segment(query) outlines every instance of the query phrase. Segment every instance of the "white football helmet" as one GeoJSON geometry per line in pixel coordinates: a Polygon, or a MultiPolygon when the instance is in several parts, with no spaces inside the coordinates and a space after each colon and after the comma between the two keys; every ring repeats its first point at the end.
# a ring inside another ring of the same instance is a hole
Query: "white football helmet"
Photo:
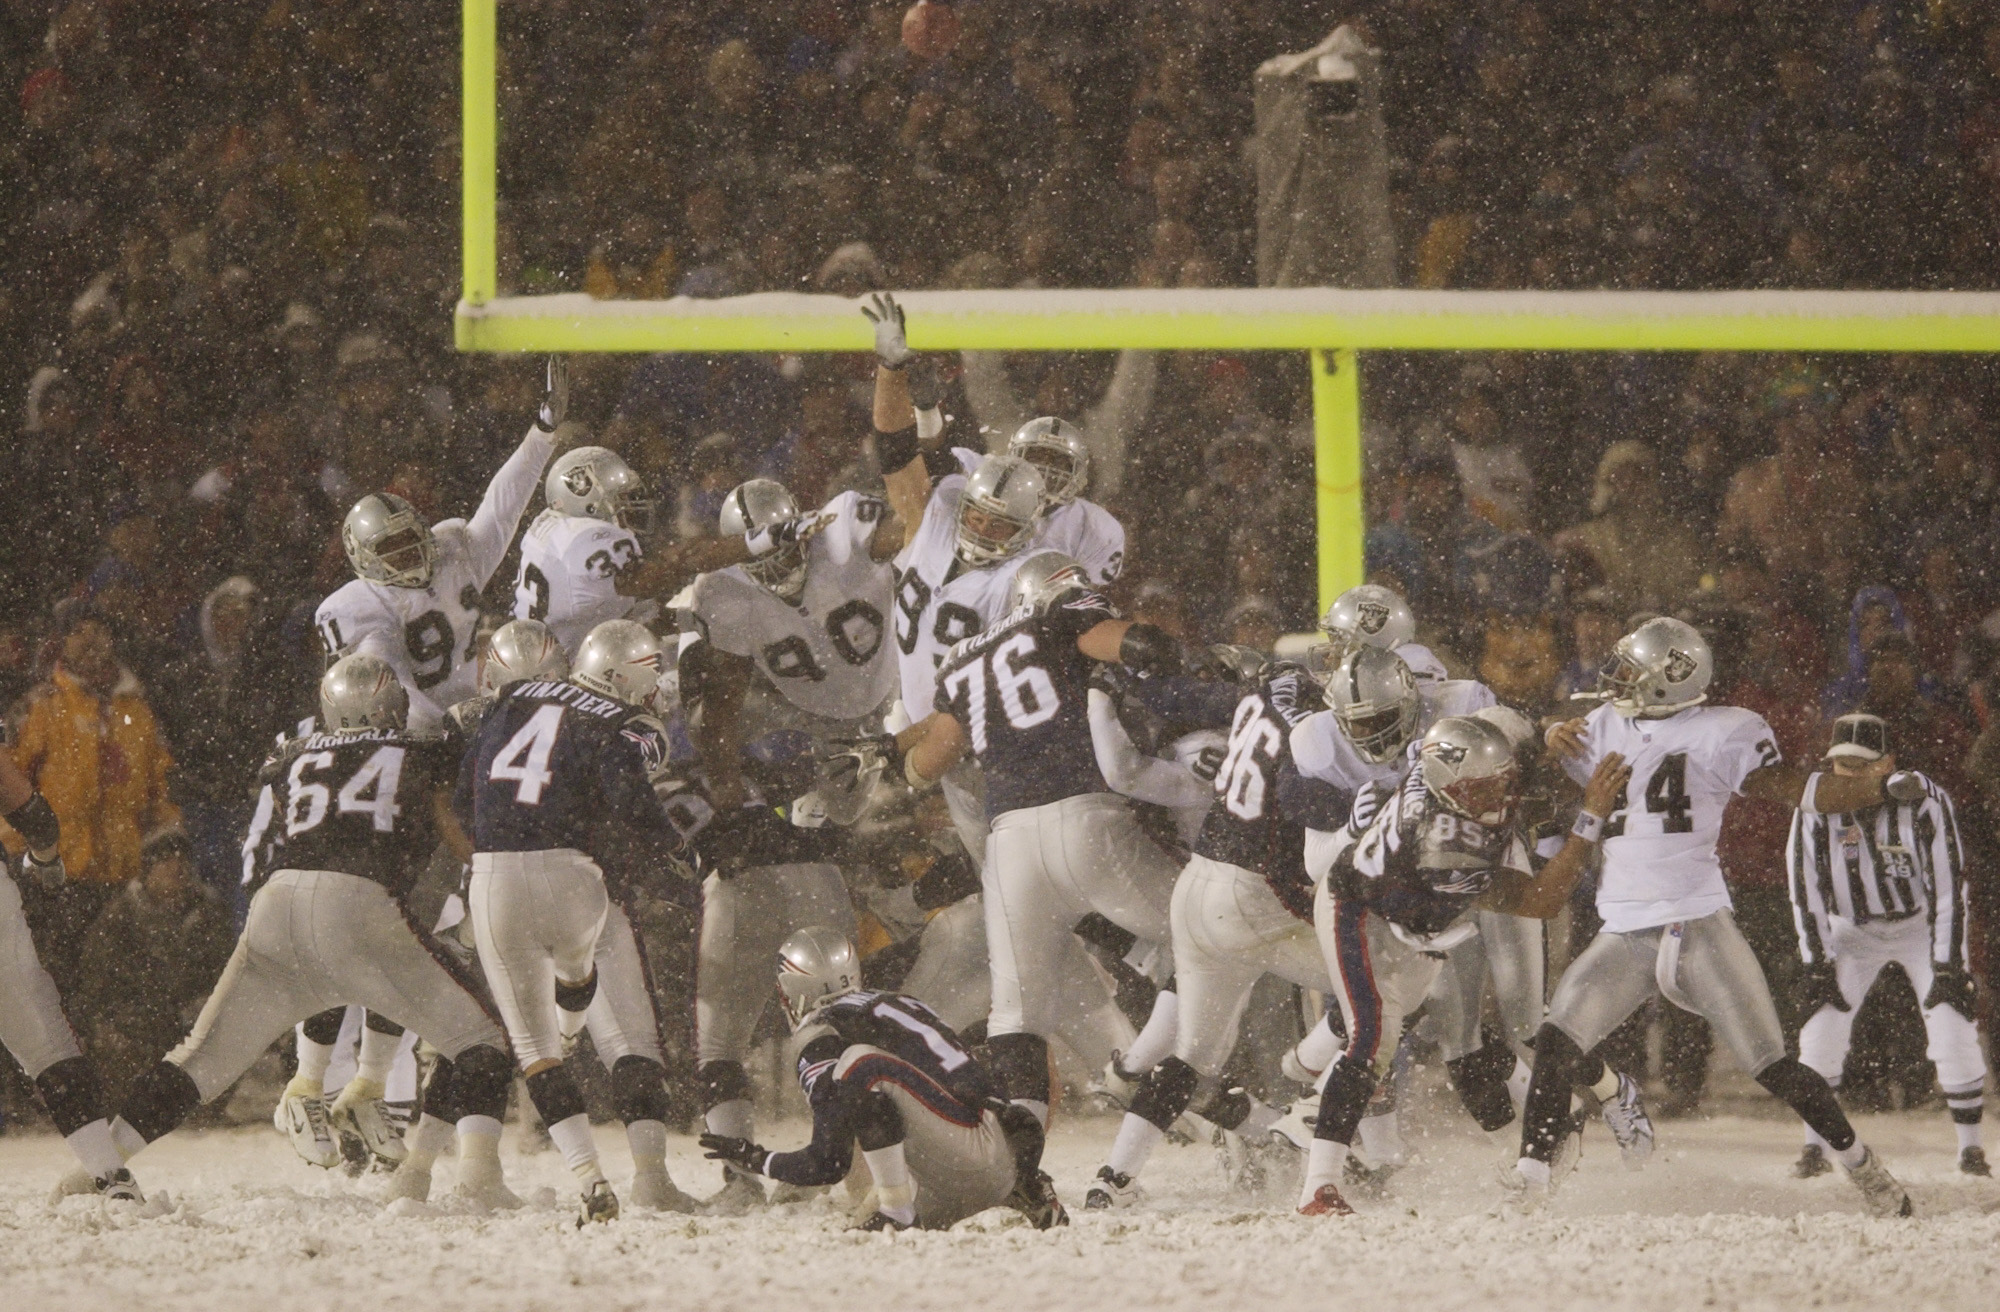
{"type": "Polygon", "coordinates": [[[396,587],[421,588],[428,586],[435,572],[439,549],[431,529],[404,498],[389,492],[366,494],[350,509],[343,523],[342,546],[357,578],[396,587]]]}
{"type": "Polygon", "coordinates": [[[562,680],[569,676],[568,660],[560,644],[544,623],[532,619],[519,619],[505,624],[493,633],[480,669],[478,684],[481,694],[493,696],[515,683],[530,680],[562,680]]]}
{"type": "Polygon", "coordinates": [[[827,1001],[861,989],[860,961],[852,943],[836,929],[824,926],[807,926],[789,936],[779,950],[778,983],[783,1005],[792,1026],[796,1030],[811,1012],[827,1001]]]}
{"type": "Polygon", "coordinates": [[[1375,764],[1388,764],[1403,753],[1412,738],[1421,710],[1421,699],[1414,676],[1405,662],[1393,651],[1364,645],[1349,653],[1325,679],[1325,701],[1342,731],[1363,758],[1375,764]]]}
{"type": "Polygon", "coordinates": [[[608,621],[593,628],[580,645],[569,680],[580,686],[637,708],[651,708],[658,691],[660,678],[668,663],[658,638],[638,622],[620,619],[608,621]]]}
{"type": "MultiPolygon", "coordinates": [[[[726,537],[738,537],[796,519],[800,512],[794,496],[781,484],[771,479],[755,478],[738,485],[725,497],[719,517],[719,532],[726,537]]],[[[806,583],[806,548],[804,542],[793,542],[768,555],[745,563],[742,568],[753,580],[789,604],[797,602],[806,583]]]]}
{"type": "Polygon", "coordinates": [[[547,504],[561,514],[603,520],[643,535],[654,530],[656,502],[646,495],[643,480],[617,452],[598,446],[578,446],[555,458],[546,476],[544,490],[547,504]]]}
{"type": "Polygon", "coordinates": [[[1087,489],[1089,474],[1089,450],[1075,426],[1057,417],[1040,417],[1023,424],[1009,439],[1007,454],[1030,462],[1043,477],[1045,502],[1049,508],[1057,508],[1071,503],[1087,489]]]}
{"type": "Polygon", "coordinates": [[[1010,612],[1027,606],[1040,615],[1057,598],[1073,590],[1089,588],[1088,576],[1082,565],[1073,558],[1059,551],[1042,551],[1027,557],[1018,567],[1008,589],[1005,609],[1010,612]]]}
{"type": "Polygon", "coordinates": [[[956,516],[956,554],[963,563],[973,568],[989,568],[1019,553],[1033,536],[1045,503],[1045,485],[1039,471],[1027,461],[1012,455],[990,456],[967,477],[960,496],[956,516]]]}
{"type": "Polygon", "coordinates": [[[1362,584],[1347,590],[1336,598],[1320,621],[1320,626],[1336,649],[1335,660],[1356,646],[1364,645],[1392,650],[1415,639],[1415,617],[1404,599],[1389,588],[1372,584],[1362,584]]]}
{"type": "Polygon", "coordinates": [[[403,728],[406,723],[409,700],[407,692],[388,663],[371,654],[355,653],[338,659],[323,675],[319,691],[321,727],[334,733],[403,728]]]}
{"type": "Polygon", "coordinates": [[[1512,812],[1518,791],[1519,775],[1515,753],[1505,733],[1493,724],[1471,715],[1442,718],[1427,731],[1417,752],[1426,787],[1449,811],[1488,827],[1506,823],[1512,812]]]}
{"type": "Polygon", "coordinates": [[[1713,673],[1713,657],[1707,641],[1693,626],[1672,617],[1657,617],[1646,622],[1618,641],[1599,677],[1598,693],[1622,715],[1640,718],[1662,718],[1704,701],[1713,673]]]}

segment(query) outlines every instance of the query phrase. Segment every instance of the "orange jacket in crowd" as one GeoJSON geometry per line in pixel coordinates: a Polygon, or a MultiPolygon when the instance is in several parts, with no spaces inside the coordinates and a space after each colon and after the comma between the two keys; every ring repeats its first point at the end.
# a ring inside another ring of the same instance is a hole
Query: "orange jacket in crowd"
{"type": "MultiPolygon", "coordinates": [[[[174,763],[135,677],[122,669],[118,685],[108,698],[98,699],[58,666],[51,679],[30,693],[12,756],[61,820],[60,852],[73,882],[120,884],[139,875],[142,838],[155,830],[180,825],[180,811],[167,799],[167,780],[174,763]]],[[[22,848],[20,836],[0,822],[9,852],[22,848]]]]}

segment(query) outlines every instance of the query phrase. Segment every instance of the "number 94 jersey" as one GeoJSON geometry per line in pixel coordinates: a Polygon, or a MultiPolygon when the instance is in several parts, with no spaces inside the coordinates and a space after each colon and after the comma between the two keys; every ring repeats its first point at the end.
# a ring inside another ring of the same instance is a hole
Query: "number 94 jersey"
{"type": "Polygon", "coordinates": [[[751,659],[776,691],[797,709],[825,720],[853,721],[877,712],[894,693],[895,673],[888,633],[894,574],[890,564],[873,560],[868,548],[886,507],[882,500],[849,491],[829,501],[823,512],[833,518],[805,543],[806,580],[797,605],[787,603],[749,577],[741,565],[704,574],[693,584],[692,614],[702,635],[718,650],[751,659]]]}
{"type": "Polygon", "coordinates": [[[571,659],[585,636],[598,624],[628,616],[637,599],[617,593],[617,574],[638,564],[643,552],[634,533],[607,521],[544,509],[522,537],[520,567],[516,582],[513,618],[544,621],[571,659]]]}
{"type": "Polygon", "coordinates": [[[1716,850],[1726,804],[1753,771],[1781,761],[1774,733],[1760,715],[1738,707],[1694,706],[1662,719],[1627,718],[1606,704],[1587,716],[1581,757],[1562,762],[1567,773],[1581,785],[1606,753],[1619,752],[1632,771],[1622,804],[1607,821],[1597,905],[1608,932],[1631,932],[1704,916],[1731,905],[1716,850]]]}

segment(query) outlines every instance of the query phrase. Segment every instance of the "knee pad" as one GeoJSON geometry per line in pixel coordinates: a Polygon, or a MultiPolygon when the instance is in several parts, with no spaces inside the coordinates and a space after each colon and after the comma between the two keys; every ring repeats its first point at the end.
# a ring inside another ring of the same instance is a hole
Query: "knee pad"
{"type": "Polygon", "coordinates": [[[743,1066],[736,1061],[714,1061],[701,1064],[696,1073],[704,1112],[725,1102],[752,1098],[752,1087],[743,1066]]]}
{"type": "Polygon", "coordinates": [[[1050,1098],[1049,1050],[1046,1040],[1039,1036],[1024,1033],[990,1036],[987,1044],[1003,1095],[1008,1098],[1047,1103],[1050,1098]]]}
{"type": "Polygon", "coordinates": [[[554,1126],[563,1121],[585,1112],[585,1105],[572,1077],[563,1066],[558,1065],[528,1076],[525,1081],[530,1098],[545,1126],[554,1126]]]}
{"type": "Polygon", "coordinates": [[[843,1088],[843,1099],[849,1110],[849,1123],[854,1129],[857,1141],[864,1152],[872,1152],[902,1142],[905,1136],[900,1114],[894,1103],[885,1092],[855,1085],[843,1088]]]}
{"type": "Polygon", "coordinates": [[[627,1055],[614,1064],[611,1075],[613,1101],[617,1117],[627,1125],[640,1121],[665,1121],[667,1117],[667,1098],[664,1067],[649,1058],[627,1055]]]}
{"type": "MultiPolygon", "coordinates": [[[[481,1115],[504,1121],[514,1067],[509,1055],[497,1047],[481,1044],[465,1049],[451,1065],[449,1088],[450,1116],[441,1118],[455,1122],[464,1116],[481,1115]]],[[[539,1076],[530,1078],[530,1092],[533,1097],[533,1082],[539,1076]]]]}
{"type": "Polygon", "coordinates": [[[568,984],[558,979],[555,986],[555,996],[558,1009],[572,1013],[580,1013],[587,1010],[596,995],[598,983],[597,973],[593,970],[589,978],[578,984],[568,984]]]}
{"type": "Polygon", "coordinates": [[[1086,943],[1103,950],[1113,958],[1122,958],[1131,952],[1137,942],[1137,937],[1094,910],[1075,923],[1072,932],[1086,943]]]}
{"type": "Polygon", "coordinates": [[[1175,1056],[1168,1056],[1145,1076],[1134,1095],[1130,1111],[1163,1131],[1168,1130],[1193,1100],[1199,1081],[1199,1075],[1191,1065],[1175,1056]]]}
{"type": "Polygon", "coordinates": [[[455,1089],[455,1063],[439,1054],[421,1091],[421,1113],[447,1123],[455,1123],[464,1114],[455,1089]]]}
{"type": "Polygon", "coordinates": [[[97,1072],[87,1059],[80,1056],[55,1062],[35,1077],[34,1082],[45,1108],[61,1134],[66,1136],[106,1115],[102,1088],[97,1072]]]}
{"type": "Polygon", "coordinates": [[[1514,1110],[1505,1082],[1514,1069],[1515,1058],[1512,1048],[1504,1042],[1495,1041],[1466,1056],[1447,1062],[1447,1071],[1464,1107],[1482,1129],[1491,1132],[1502,1128],[1513,1120],[1514,1110]]]}
{"type": "Polygon", "coordinates": [[[332,1045],[338,1038],[346,1008],[337,1006],[307,1018],[302,1025],[302,1031],[305,1038],[319,1045],[332,1045]]]}
{"type": "Polygon", "coordinates": [[[163,1060],[138,1079],[128,1096],[127,1105],[121,1113],[124,1120],[149,1143],[171,1131],[203,1101],[193,1079],[181,1067],[163,1060]]]}

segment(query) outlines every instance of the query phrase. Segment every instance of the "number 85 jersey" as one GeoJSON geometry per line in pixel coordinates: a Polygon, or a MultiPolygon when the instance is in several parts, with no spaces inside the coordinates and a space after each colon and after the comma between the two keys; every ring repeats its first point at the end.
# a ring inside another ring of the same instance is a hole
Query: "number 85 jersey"
{"type": "Polygon", "coordinates": [[[1731,905],[1716,850],[1726,805],[1753,771],[1781,762],[1773,730],[1756,712],[1729,706],[1696,706],[1659,719],[1628,718],[1606,704],[1587,716],[1581,757],[1562,762],[1567,773],[1582,785],[1606,753],[1619,752],[1633,772],[1620,807],[1607,821],[1597,905],[1607,932],[1626,933],[1705,916],[1731,905]]]}
{"type": "Polygon", "coordinates": [[[885,508],[881,500],[847,491],[824,507],[832,521],[807,541],[805,585],[796,605],[787,603],[749,577],[741,565],[704,574],[694,584],[692,611],[702,634],[718,650],[750,658],[775,689],[792,705],[811,715],[832,721],[854,721],[879,710],[895,691],[896,669],[890,650],[888,623],[893,600],[894,569],[871,558],[869,547],[885,508]]]}

